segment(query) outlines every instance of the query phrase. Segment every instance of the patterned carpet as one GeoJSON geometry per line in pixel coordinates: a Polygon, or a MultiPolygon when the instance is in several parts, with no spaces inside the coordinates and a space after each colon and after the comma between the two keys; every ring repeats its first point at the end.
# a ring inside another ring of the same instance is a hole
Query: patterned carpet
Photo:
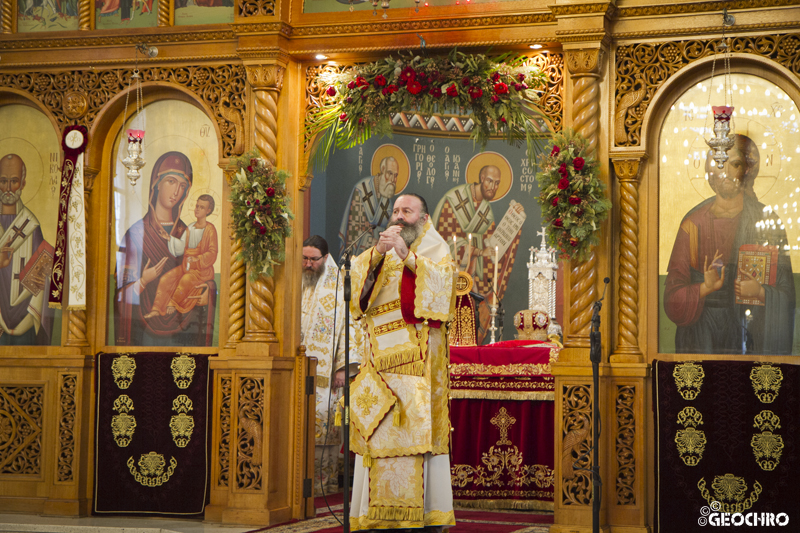
{"type": "MultiPolygon", "coordinates": [[[[456,526],[447,530],[450,533],[548,533],[553,520],[553,513],[538,511],[533,512],[465,509],[455,509],[456,526]]],[[[275,533],[335,533],[343,530],[340,522],[342,515],[342,494],[336,494],[328,497],[328,506],[322,497],[316,498],[316,517],[311,519],[286,523],[254,530],[248,533],[264,532],[275,533]]]]}

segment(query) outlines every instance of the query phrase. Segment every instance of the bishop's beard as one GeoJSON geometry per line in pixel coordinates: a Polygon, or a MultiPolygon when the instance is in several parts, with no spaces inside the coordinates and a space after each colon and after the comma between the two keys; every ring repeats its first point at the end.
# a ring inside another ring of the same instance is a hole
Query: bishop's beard
{"type": "Polygon", "coordinates": [[[397,220],[391,222],[388,226],[398,225],[402,228],[399,234],[405,243],[407,247],[410,247],[423,231],[425,223],[424,217],[420,217],[415,224],[410,224],[406,222],[397,220]]]}

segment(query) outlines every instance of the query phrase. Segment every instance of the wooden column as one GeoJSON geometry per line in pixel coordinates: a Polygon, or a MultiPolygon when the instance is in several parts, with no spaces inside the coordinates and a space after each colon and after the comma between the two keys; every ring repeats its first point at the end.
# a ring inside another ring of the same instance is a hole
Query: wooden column
{"type": "MultiPolygon", "coordinates": [[[[566,54],[566,64],[573,82],[572,103],[572,117],[573,129],[587,139],[590,153],[598,157],[600,110],[600,83],[604,54],[603,48],[569,50],[566,54]]],[[[597,250],[595,249],[586,261],[581,262],[573,261],[570,265],[568,285],[569,289],[569,319],[565,333],[565,346],[588,348],[592,305],[597,298],[597,250]]],[[[582,360],[589,356],[587,352],[581,355],[582,360]]]]}
{"type": "Polygon", "coordinates": [[[639,172],[643,155],[639,157],[628,155],[624,157],[612,156],[615,173],[619,183],[619,207],[620,211],[618,289],[618,327],[616,345],[610,362],[642,362],[642,353],[639,343],[639,264],[639,172]]]}
{"type": "MultiPolygon", "coordinates": [[[[246,66],[248,81],[253,88],[255,103],[254,126],[254,138],[256,146],[263,157],[272,164],[276,165],[277,143],[277,105],[283,81],[283,67],[276,64],[255,64],[246,66]]],[[[265,343],[269,345],[270,353],[276,353],[278,340],[274,328],[274,294],[275,288],[273,278],[262,274],[255,280],[247,279],[247,300],[242,343],[265,343]]]]}

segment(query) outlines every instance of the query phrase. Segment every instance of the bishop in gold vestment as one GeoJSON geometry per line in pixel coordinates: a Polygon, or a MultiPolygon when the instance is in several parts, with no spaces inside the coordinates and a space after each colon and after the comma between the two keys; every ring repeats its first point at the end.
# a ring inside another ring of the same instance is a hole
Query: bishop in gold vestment
{"type": "Polygon", "coordinates": [[[352,530],[432,527],[437,528],[455,526],[449,466],[449,442],[450,430],[448,405],[449,379],[447,366],[449,359],[446,328],[453,315],[455,299],[454,287],[455,269],[447,244],[432,226],[424,199],[415,195],[402,195],[395,201],[391,222],[376,244],[354,260],[352,272],[353,282],[352,314],[366,331],[368,354],[353,385],[350,406],[352,450],[360,456],[356,458],[350,524],[352,530]]]}

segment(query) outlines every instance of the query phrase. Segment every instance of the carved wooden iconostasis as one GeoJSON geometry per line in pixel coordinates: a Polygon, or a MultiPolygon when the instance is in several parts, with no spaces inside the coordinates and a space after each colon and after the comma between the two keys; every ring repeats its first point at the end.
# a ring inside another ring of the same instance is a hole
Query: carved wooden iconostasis
{"type": "MultiPolygon", "coordinates": [[[[95,354],[189,351],[209,356],[212,384],[208,521],[265,525],[314,513],[303,489],[310,476],[307,377],[315,371],[299,347],[300,252],[312,175],[306,168],[310,140],[303,135],[308,113],[324,96],[321,72],[340,71],[399,50],[419,50],[424,38],[426,53],[446,52],[455,46],[477,52],[523,51],[545,66],[552,82],[541,106],[556,129],[572,127],[591,141],[614,203],[612,218],[604,224],[602,241],[587,262],[564,264],[564,349],[553,371],[556,378],[556,487],[554,532],[589,531],[591,526],[591,476],[585,470],[569,471],[573,463],[590,469],[592,381],[588,355],[592,303],[601,296],[604,276],[612,278],[602,310],[603,357],[601,386],[603,507],[601,523],[606,531],[648,531],[652,528],[654,485],[650,363],[655,359],[726,359],[735,355],[673,353],[665,339],[675,334],[663,317],[664,256],[671,251],[679,217],[709,194],[680,149],[699,153],[686,118],[669,110],[710,76],[712,43],[720,34],[721,10],[727,7],[735,16],[732,68],[740,84],[755,76],[763,93],[771,83],[782,97],[754,105],[751,132],[772,134],[763,169],[781,164],[779,173],[759,175],[763,184],[789,183],[795,141],[778,133],[791,111],[798,98],[800,38],[794,26],[800,12],[794,0],[693,3],[557,0],[419,4],[401,1],[373,17],[369,2],[349,6],[331,1],[283,2],[260,0],[193,2],[107,0],[94,5],[86,0],[57,4],[2,0],[0,10],[0,155],[28,173],[19,200],[37,218],[43,242],[55,240],[64,127],[83,124],[90,132],[85,161],[87,296],[85,309],[50,310],[46,305],[26,322],[34,339],[21,348],[0,345],[0,510],[61,515],[88,514],[93,492],[95,354]],[[188,327],[180,341],[171,340],[173,314],[132,313],[124,287],[138,278],[124,275],[129,245],[159,195],[150,186],[158,180],[161,155],[188,183],[174,207],[172,224],[193,224],[201,195],[214,199],[210,220],[217,233],[217,257],[194,306],[184,306],[174,319],[188,327]],[[228,179],[230,158],[255,147],[264,157],[292,174],[289,190],[295,216],[285,264],[271,277],[249,278],[229,232],[228,179]],[[134,67],[142,73],[146,165],[135,187],[119,175],[120,140],[135,117],[135,93],[126,94],[134,67]],[[135,47],[140,41],[159,48],[156,57],[136,56],[135,47]],[[160,322],[161,337],[136,333],[151,322],[160,322]],[[679,135],[678,148],[665,146],[668,135],[679,135]],[[546,53],[527,50],[531,43],[544,43],[546,53]]],[[[797,194],[774,184],[755,194],[797,194]]]]}

